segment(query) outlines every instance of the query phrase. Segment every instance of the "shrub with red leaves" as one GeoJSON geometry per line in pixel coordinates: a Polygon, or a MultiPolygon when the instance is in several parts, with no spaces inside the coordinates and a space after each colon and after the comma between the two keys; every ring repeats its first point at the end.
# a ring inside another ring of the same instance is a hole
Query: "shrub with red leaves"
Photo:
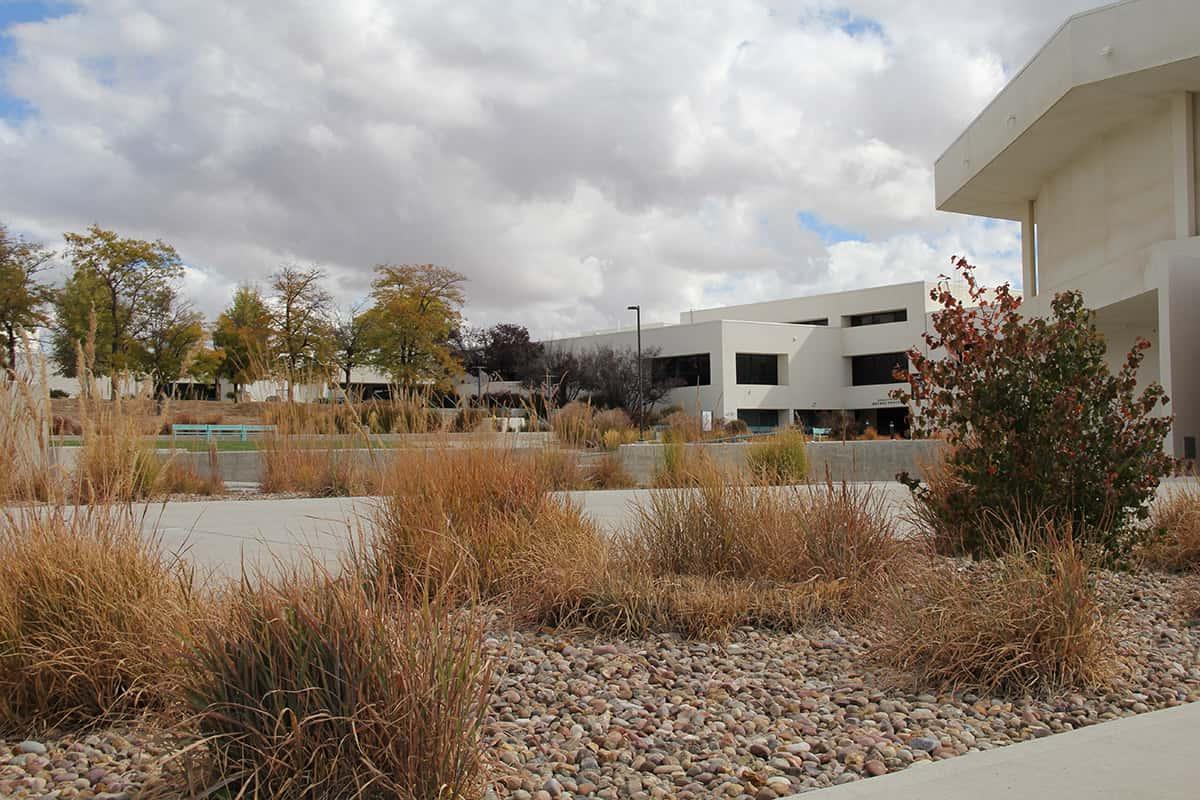
{"type": "Polygon", "coordinates": [[[930,351],[910,350],[907,386],[892,393],[910,406],[915,434],[942,434],[953,447],[944,471],[955,491],[929,492],[928,487],[915,487],[917,504],[937,502],[922,515],[959,532],[962,551],[981,553],[996,528],[986,521],[1049,512],[1072,521],[1075,535],[1099,545],[1111,556],[1120,556],[1131,544],[1137,521],[1147,516],[1147,502],[1172,464],[1162,448],[1173,419],[1155,410],[1169,401],[1159,383],[1151,383],[1138,392],[1136,374],[1150,343],[1139,339],[1116,374],[1111,373],[1105,361],[1105,341],[1078,291],[1061,292],[1054,297],[1049,318],[1029,318],[1020,313],[1021,300],[1006,284],[992,290],[980,286],[965,258],[951,261],[968,286],[969,303],[954,295],[945,276],[930,296],[940,306],[924,339],[930,351]]]}

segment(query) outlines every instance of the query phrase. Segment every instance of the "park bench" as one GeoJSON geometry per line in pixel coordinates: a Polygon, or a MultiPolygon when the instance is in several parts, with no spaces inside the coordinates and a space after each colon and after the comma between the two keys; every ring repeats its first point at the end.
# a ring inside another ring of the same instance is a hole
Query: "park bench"
{"type": "Polygon", "coordinates": [[[274,431],[275,425],[243,424],[171,424],[171,431],[173,436],[202,436],[209,440],[229,436],[237,436],[240,441],[247,441],[251,434],[261,434],[274,431]]]}

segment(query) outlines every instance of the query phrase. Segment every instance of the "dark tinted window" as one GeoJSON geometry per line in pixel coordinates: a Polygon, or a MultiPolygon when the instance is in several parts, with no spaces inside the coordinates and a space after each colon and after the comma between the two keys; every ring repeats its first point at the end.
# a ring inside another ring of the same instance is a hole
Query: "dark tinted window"
{"type": "Polygon", "coordinates": [[[819,318],[815,319],[803,320],[790,323],[793,324],[804,325],[827,326],[829,323],[828,318],[819,318]]]}
{"type": "Polygon", "coordinates": [[[875,312],[865,314],[853,315],[849,317],[850,326],[855,327],[907,321],[907,313],[906,309],[889,311],[875,312]]]}
{"type": "Polygon", "coordinates": [[[904,352],[896,352],[852,357],[852,385],[858,386],[897,383],[903,382],[894,376],[895,370],[907,370],[907,358],[904,352]]]}
{"type": "Polygon", "coordinates": [[[680,386],[702,386],[711,384],[710,369],[710,357],[709,353],[654,358],[652,364],[653,374],[656,380],[680,386]]]}
{"type": "Polygon", "coordinates": [[[736,384],[765,385],[779,385],[778,366],[779,357],[775,354],[758,354],[736,353],[736,384]]]}
{"type": "Polygon", "coordinates": [[[780,411],[772,409],[737,409],[737,418],[753,428],[759,428],[776,427],[780,424],[779,421],[780,411]]]}

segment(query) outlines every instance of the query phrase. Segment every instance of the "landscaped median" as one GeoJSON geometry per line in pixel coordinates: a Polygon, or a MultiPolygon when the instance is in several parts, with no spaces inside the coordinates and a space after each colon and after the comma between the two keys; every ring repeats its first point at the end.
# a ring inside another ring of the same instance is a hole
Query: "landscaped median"
{"type": "MultiPolygon", "coordinates": [[[[189,571],[136,536],[137,517],[99,505],[79,515],[10,513],[3,525],[0,551],[0,796],[178,796],[223,784],[267,796],[564,797],[776,797],[1200,699],[1200,638],[1195,575],[1103,568],[1040,523],[1021,530],[1022,546],[971,562],[938,555],[900,536],[873,490],[846,486],[761,490],[698,472],[691,488],[662,490],[621,536],[603,536],[585,516],[551,496],[552,475],[510,450],[413,451],[394,463],[387,496],[336,576],[304,563],[270,577],[193,589],[189,571]]],[[[1191,540],[1194,517],[1178,501],[1156,546],[1191,540]]],[[[1171,569],[1195,569],[1196,562],[1172,558],[1171,569]]]]}

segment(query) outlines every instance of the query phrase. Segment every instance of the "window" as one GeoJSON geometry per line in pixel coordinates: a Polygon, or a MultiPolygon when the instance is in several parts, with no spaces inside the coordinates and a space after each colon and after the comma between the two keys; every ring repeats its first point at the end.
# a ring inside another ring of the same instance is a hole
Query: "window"
{"type": "Polygon", "coordinates": [[[751,385],[779,385],[779,356],[775,354],[760,354],[736,353],[736,384],[751,385]]]}
{"type": "Polygon", "coordinates": [[[710,355],[706,353],[653,358],[651,369],[655,380],[678,386],[705,386],[711,384],[710,369],[710,355]]]}
{"type": "Polygon", "coordinates": [[[858,356],[851,357],[852,367],[852,385],[856,386],[901,383],[905,382],[896,378],[894,374],[897,370],[907,370],[908,366],[906,354],[902,352],[888,353],[858,356]]]}
{"type": "Polygon", "coordinates": [[[780,411],[773,409],[737,409],[737,418],[743,421],[752,428],[774,428],[779,426],[780,422],[780,411]]]}
{"type": "Polygon", "coordinates": [[[818,318],[814,319],[804,320],[792,322],[791,324],[802,325],[828,326],[829,322],[828,318],[818,318]]]}
{"type": "Polygon", "coordinates": [[[888,311],[874,312],[849,316],[849,323],[850,327],[856,327],[907,321],[907,309],[888,311]]]}

